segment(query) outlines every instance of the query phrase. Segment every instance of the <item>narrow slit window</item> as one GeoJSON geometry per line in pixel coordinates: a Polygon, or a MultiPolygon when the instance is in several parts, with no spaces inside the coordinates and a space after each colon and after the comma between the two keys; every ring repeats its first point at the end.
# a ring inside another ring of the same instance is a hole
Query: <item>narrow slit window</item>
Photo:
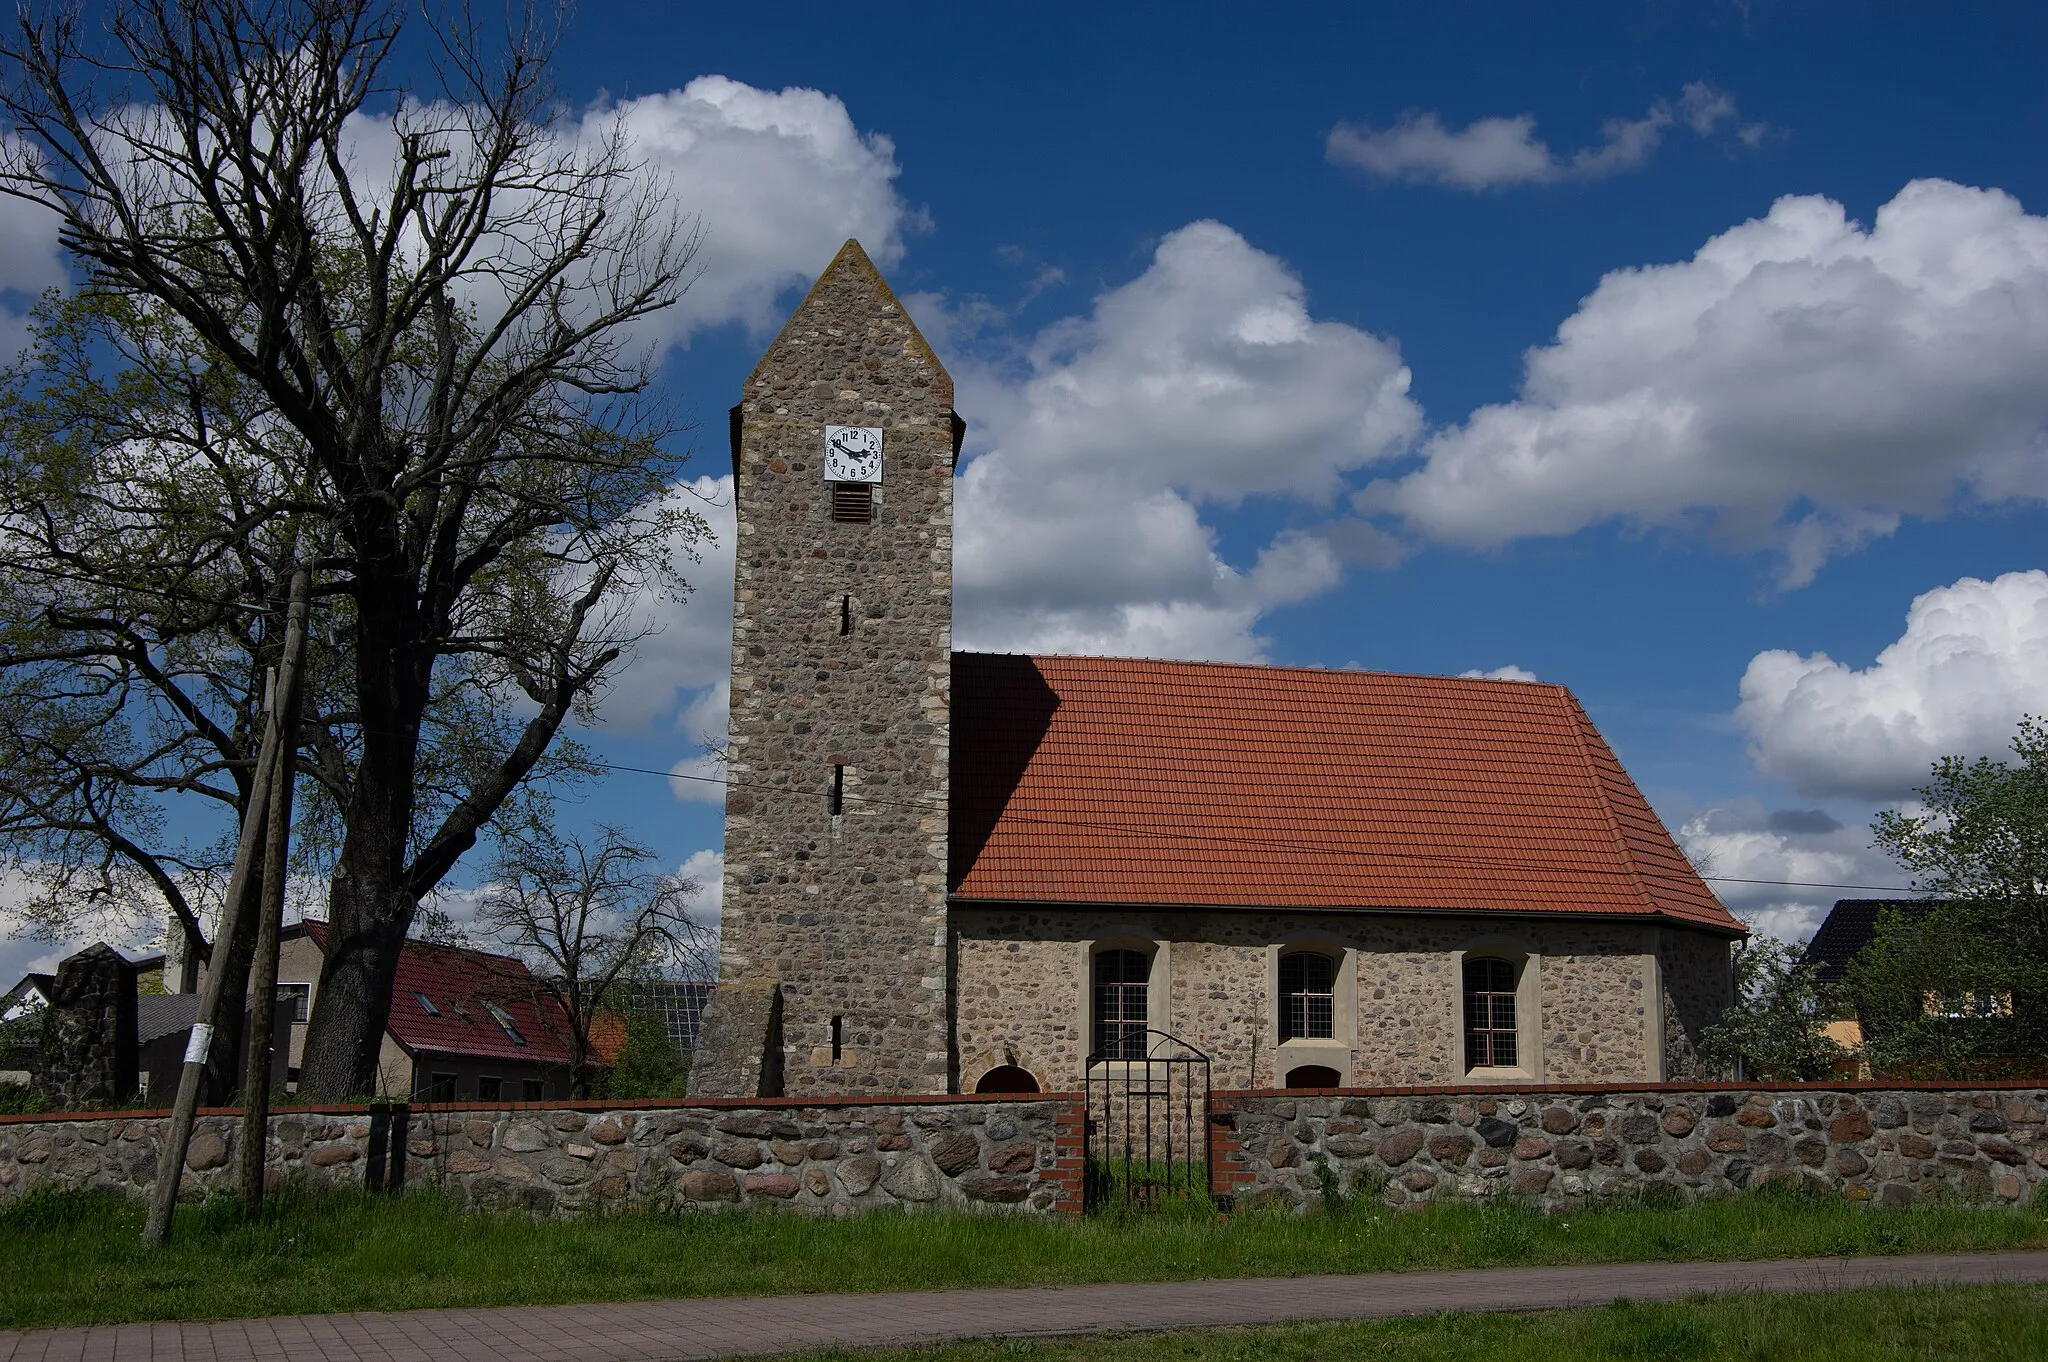
{"type": "Polygon", "coordinates": [[[828,799],[828,812],[835,817],[844,813],[844,766],[836,763],[833,767],[832,785],[828,799]]]}
{"type": "Polygon", "coordinates": [[[873,521],[873,485],[865,483],[837,482],[832,484],[831,503],[831,518],[834,522],[850,524],[867,524],[873,521]]]}
{"type": "Polygon", "coordinates": [[[847,636],[852,632],[853,622],[850,595],[842,595],[840,625],[840,636],[847,636]]]}
{"type": "Polygon", "coordinates": [[[834,1014],[831,1019],[831,1057],[834,1062],[838,1062],[842,1059],[843,1047],[843,1016],[834,1014]]]}

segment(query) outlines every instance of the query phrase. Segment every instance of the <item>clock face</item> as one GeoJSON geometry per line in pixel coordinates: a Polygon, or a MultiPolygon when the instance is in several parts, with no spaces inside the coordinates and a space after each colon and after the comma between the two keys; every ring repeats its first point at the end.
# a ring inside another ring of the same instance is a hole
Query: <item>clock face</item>
{"type": "Polygon", "coordinates": [[[873,427],[850,427],[826,425],[825,433],[824,480],[838,482],[880,483],[882,479],[882,429],[873,427]]]}

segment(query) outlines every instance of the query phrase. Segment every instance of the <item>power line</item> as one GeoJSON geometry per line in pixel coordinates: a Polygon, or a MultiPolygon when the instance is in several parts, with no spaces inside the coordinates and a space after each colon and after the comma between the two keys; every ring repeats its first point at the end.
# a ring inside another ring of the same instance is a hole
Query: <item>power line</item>
{"type": "MultiPolygon", "coordinates": [[[[1103,831],[1274,851],[1316,850],[1334,854],[1357,854],[1356,849],[1273,839],[1223,837],[1212,834],[1193,835],[1137,825],[1042,817],[1025,814],[1004,814],[1006,820],[1044,826],[1093,831],[1103,831]]],[[[822,799],[826,796],[784,786],[733,780],[727,777],[699,775],[586,759],[588,765],[612,771],[643,774],[787,796],[822,799]]],[[[1918,893],[1909,887],[1766,879],[1702,874],[1699,878],[1716,883],[1782,887],[1840,889],[1906,894],[1918,893]]],[[[1455,864],[1481,869],[1509,867],[1538,871],[1556,868],[1555,864],[1387,851],[1365,853],[1386,860],[1401,859],[1455,864]]],[[[929,802],[891,799],[847,791],[842,797],[849,802],[932,811],[935,806],[929,802]]],[[[1581,869],[1588,873],[1624,876],[1629,872],[1596,867],[1581,869]]],[[[1654,878],[1669,878],[1641,869],[1636,872],[1654,878]]]]}

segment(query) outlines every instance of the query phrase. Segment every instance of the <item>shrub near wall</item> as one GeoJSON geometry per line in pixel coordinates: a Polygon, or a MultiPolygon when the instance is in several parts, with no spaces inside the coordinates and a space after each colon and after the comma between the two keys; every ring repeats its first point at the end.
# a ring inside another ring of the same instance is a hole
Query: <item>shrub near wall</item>
{"type": "Polygon", "coordinates": [[[1884,1085],[1500,1091],[1329,1094],[1217,1093],[1211,1139],[1218,1188],[1240,1204],[1317,1205],[1332,1174],[1346,1192],[1369,1191],[1395,1206],[1442,1196],[1476,1200],[1513,1194],[1555,1210],[1660,1185],[1708,1196],[1774,1184],[1825,1188],[1884,1205],[1905,1205],[1943,1195],[2010,1203],[2029,1198],[2048,1177],[2048,1086],[2015,1084],[1946,1089],[1889,1087],[1884,1085]]]}
{"type": "MultiPolygon", "coordinates": [[[[413,1108],[379,1167],[401,1171],[405,1187],[443,1187],[473,1205],[550,1215],[598,1205],[714,1209],[766,1204],[817,1214],[845,1215],[892,1206],[986,1207],[1035,1213],[1079,1211],[1079,1107],[1070,1101],[965,1099],[885,1104],[620,1104],[602,1107],[442,1105],[413,1108]]],[[[0,1202],[39,1186],[111,1188],[144,1197],[153,1183],[163,1112],[0,1122],[0,1202]]],[[[361,1107],[288,1111],[271,1117],[268,1161],[271,1186],[293,1179],[319,1185],[358,1185],[371,1178],[373,1120],[361,1107]]],[[[189,1194],[231,1189],[239,1112],[207,1112],[197,1124],[181,1189],[189,1194]]]]}

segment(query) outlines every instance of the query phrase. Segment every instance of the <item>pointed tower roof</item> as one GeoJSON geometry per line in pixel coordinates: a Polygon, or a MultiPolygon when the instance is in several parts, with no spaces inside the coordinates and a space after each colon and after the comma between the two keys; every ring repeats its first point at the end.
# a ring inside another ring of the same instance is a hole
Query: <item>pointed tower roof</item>
{"type": "MultiPolygon", "coordinates": [[[[730,410],[731,438],[737,472],[742,425],[749,416],[796,415],[807,409],[822,412],[838,391],[882,386],[932,399],[943,413],[950,413],[954,394],[951,376],[859,242],[849,238],[811,288],[748,376],[742,401],[730,410]],[[880,371],[871,366],[876,359],[885,367],[880,371]],[[869,368],[856,369],[867,358],[869,368]]],[[[953,454],[957,456],[965,424],[952,415],[953,454]]]]}
{"type": "Polygon", "coordinates": [[[800,303],[750,375],[748,389],[787,342],[815,328],[841,326],[857,311],[894,319],[903,327],[905,349],[932,366],[950,396],[951,379],[941,362],[858,240],[849,237],[800,303]]]}

